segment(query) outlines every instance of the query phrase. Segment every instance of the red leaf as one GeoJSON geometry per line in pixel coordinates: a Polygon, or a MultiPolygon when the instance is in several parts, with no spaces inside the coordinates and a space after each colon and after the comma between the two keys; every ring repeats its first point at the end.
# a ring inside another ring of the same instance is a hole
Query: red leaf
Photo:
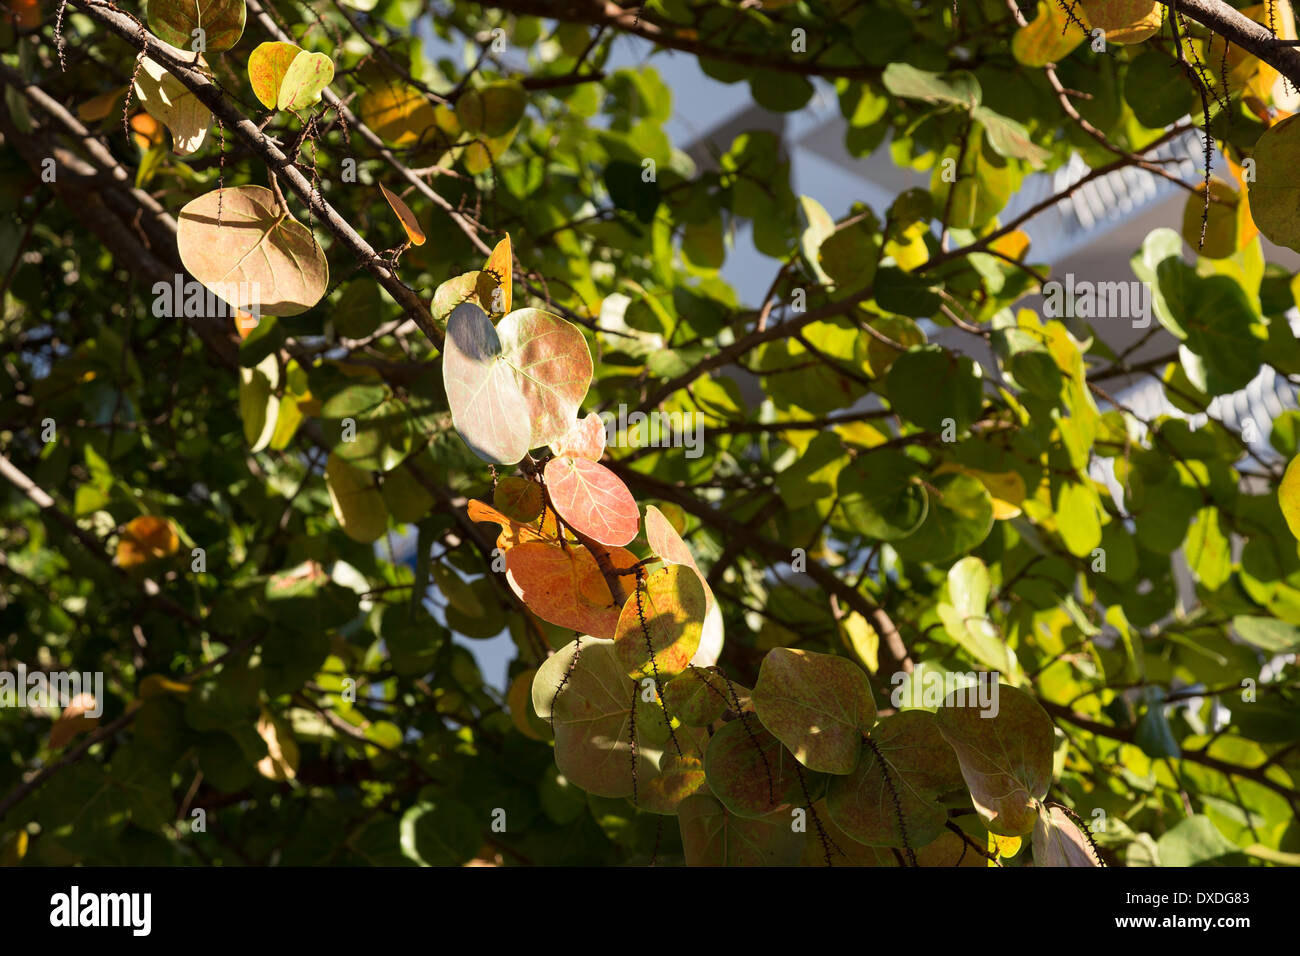
{"type": "Polygon", "coordinates": [[[606,467],[590,460],[565,457],[551,459],[546,465],[544,474],[551,501],[562,518],[575,529],[601,543],[612,546],[623,546],[636,536],[639,526],[639,511],[631,493],[620,479],[606,467]]]}

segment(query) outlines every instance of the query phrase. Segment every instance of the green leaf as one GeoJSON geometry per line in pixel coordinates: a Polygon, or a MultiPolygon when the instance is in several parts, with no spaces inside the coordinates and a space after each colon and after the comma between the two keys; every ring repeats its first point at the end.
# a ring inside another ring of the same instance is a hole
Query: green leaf
{"type": "Polygon", "coordinates": [[[970,551],[979,546],[992,530],[994,520],[992,499],[984,485],[978,479],[963,473],[941,475],[934,480],[924,521],[912,535],[893,545],[903,559],[942,564],[970,551]]]}
{"type": "Polygon", "coordinates": [[[1039,704],[1027,693],[999,683],[996,714],[988,717],[967,697],[950,696],[937,714],[938,729],[956,754],[964,778],[982,822],[992,832],[1009,836],[1029,833],[1037,822],[1037,804],[1045,797],[1052,780],[1054,737],[1052,721],[1039,704]]]}
{"type": "Polygon", "coordinates": [[[533,680],[532,693],[533,708],[540,718],[551,720],[555,733],[555,759],[558,769],[569,780],[590,793],[608,797],[629,797],[634,793],[633,764],[638,782],[646,783],[656,772],[660,749],[639,745],[633,762],[631,743],[632,710],[640,689],[638,684],[628,677],[610,640],[584,638],[570,643],[546,660],[533,680]]]}
{"type": "Polygon", "coordinates": [[[891,62],[884,70],[882,80],[887,90],[896,96],[938,104],[953,104],[969,109],[979,106],[982,96],[979,82],[974,75],[966,71],[943,74],[922,70],[903,62],[891,62]]]}
{"type": "Polygon", "coordinates": [[[909,710],[882,719],[868,740],[861,743],[861,757],[850,776],[833,778],[827,796],[827,809],[834,823],[856,841],[870,846],[919,848],[931,842],[944,831],[948,815],[938,798],[944,793],[962,787],[963,777],[953,750],[939,733],[935,716],[922,710],[909,710]]]}
{"type": "Polygon", "coordinates": [[[150,30],[165,42],[184,50],[198,50],[209,54],[231,49],[243,34],[247,13],[245,0],[147,0],[146,15],[150,30]],[[195,30],[202,30],[203,47],[196,46],[195,30]]]}
{"type": "Polygon", "coordinates": [[[894,409],[905,418],[928,431],[940,434],[947,427],[954,428],[956,435],[964,434],[978,418],[983,406],[983,393],[980,366],[970,358],[953,354],[939,346],[923,346],[903,354],[891,365],[887,378],[888,395],[894,409]]]}
{"type": "Polygon", "coordinates": [[[803,765],[814,771],[848,775],[856,766],[862,737],[874,724],[876,711],[865,671],[846,658],[790,648],[773,648],[764,658],[753,693],[753,707],[764,726],[791,751],[803,765]]]}

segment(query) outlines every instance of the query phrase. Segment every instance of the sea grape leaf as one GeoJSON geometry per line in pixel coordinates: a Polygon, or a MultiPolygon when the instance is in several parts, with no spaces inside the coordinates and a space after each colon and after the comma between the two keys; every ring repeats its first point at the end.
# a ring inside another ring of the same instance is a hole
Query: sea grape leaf
{"type": "Polygon", "coordinates": [[[956,756],[939,731],[935,716],[925,710],[906,710],[882,719],[870,735],[871,744],[860,740],[861,756],[851,774],[832,779],[827,795],[827,809],[833,821],[853,839],[866,845],[916,849],[929,843],[944,831],[948,811],[938,802],[941,795],[962,786],[963,778],[956,756]]]}
{"type": "Polygon", "coordinates": [[[1120,44],[1134,44],[1149,38],[1159,31],[1163,20],[1163,5],[1157,0],[1082,0],[1082,6],[1089,28],[1105,30],[1106,42],[1120,44]]]}
{"type": "Polygon", "coordinates": [[[1071,18],[1066,6],[1059,5],[1053,0],[1038,0],[1036,16],[1030,23],[1018,29],[1012,38],[1011,51],[1016,60],[1025,66],[1038,67],[1060,62],[1084,40],[1086,35],[1071,18]]]}
{"type": "Polygon", "coordinates": [[[1289,116],[1265,130],[1256,142],[1252,156],[1255,162],[1255,181],[1249,185],[1250,206],[1256,225],[1269,241],[1300,251],[1300,186],[1294,176],[1295,165],[1300,156],[1300,116],[1289,116]]]}
{"type": "Polygon", "coordinates": [[[698,793],[709,794],[703,763],[704,750],[709,737],[700,729],[681,727],[674,732],[682,752],[678,753],[674,747],[668,745],[659,760],[659,774],[638,789],[637,808],[654,813],[669,815],[677,813],[683,801],[698,793]]]}
{"type": "MultiPolygon", "coordinates": [[[[608,586],[594,558],[583,547],[567,547],[535,541],[521,544],[506,551],[507,578],[513,590],[536,615],[551,623],[603,639],[614,639],[621,610],[610,594],[608,586]]],[[[636,558],[623,549],[617,549],[614,566],[635,564],[636,558]]]]}
{"type": "Polygon", "coordinates": [[[996,715],[986,717],[978,704],[960,691],[949,696],[937,713],[938,729],[956,754],[976,808],[987,830],[1004,835],[1019,835],[1031,832],[1037,820],[1037,804],[1045,797],[1052,780],[1054,737],[1052,721],[1033,697],[1011,686],[999,683],[996,715]]]}
{"type": "Polygon", "coordinates": [[[1300,539],[1300,463],[1300,457],[1296,457],[1289,462],[1279,485],[1277,494],[1280,508],[1293,537],[1300,539]]]}
{"type": "Polygon", "coordinates": [[[296,111],[304,109],[320,101],[323,92],[333,80],[335,69],[332,59],[324,53],[305,51],[300,51],[290,63],[281,80],[278,91],[276,105],[279,110],[296,111]]]}
{"type": "Polygon", "coordinates": [[[1061,808],[1043,805],[1038,808],[1038,815],[1033,830],[1032,851],[1035,867],[1099,867],[1100,865],[1085,835],[1061,808]]]}
{"type": "Polygon", "coordinates": [[[362,96],[358,109],[363,123],[383,139],[396,146],[403,147],[415,144],[422,140],[429,130],[437,127],[437,115],[433,106],[419,89],[400,83],[384,83],[372,88],[362,96]]]}
{"type": "Polygon", "coordinates": [[[183,266],[208,289],[234,307],[276,316],[292,316],[306,311],[320,301],[328,287],[328,265],[324,252],[306,227],[278,210],[273,192],[263,186],[249,185],[213,190],[189,202],[178,215],[177,244],[183,266]]]}
{"type": "Polygon", "coordinates": [[[150,30],[166,43],[184,50],[193,50],[194,30],[202,28],[205,52],[212,53],[228,50],[235,45],[243,34],[247,15],[245,0],[147,0],[146,15],[150,30]]]}
{"type": "Polygon", "coordinates": [[[497,327],[505,360],[517,373],[531,423],[530,449],[549,445],[568,431],[587,392],[593,374],[593,363],[587,342],[578,328],[560,317],[539,309],[525,308],[508,313],[497,327]]]}
{"type": "Polygon", "coordinates": [[[918,529],[926,517],[928,506],[927,495],[919,479],[923,469],[906,455],[894,450],[884,450],[858,456],[840,471],[837,480],[837,489],[844,518],[853,530],[877,540],[891,541],[906,537],[918,529]]]}
{"type": "Polygon", "coordinates": [[[504,551],[529,541],[557,542],[561,539],[555,512],[548,510],[537,524],[518,521],[477,500],[470,500],[467,504],[467,512],[471,520],[478,522],[494,522],[502,527],[495,545],[504,551]]]}
{"type": "Polygon", "coordinates": [[[627,598],[618,616],[615,643],[618,658],[626,673],[635,678],[654,677],[665,678],[683,672],[698,648],[706,607],[703,585],[693,570],[679,565],[669,565],[643,578],[645,582],[627,598]]]}
{"type": "Polygon", "coordinates": [[[702,792],[684,799],[678,808],[678,818],[687,866],[791,866],[798,862],[806,835],[792,830],[788,811],[776,811],[764,817],[746,819],[730,813],[719,801],[702,792]]]}
{"type": "Polygon", "coordinates": [[[964,473],[936,476],[931,483],[934,490],[930,495],[926,516],[915,533],[893,545],[905,560],[944,563],[977,547],[987,538],[994,524],[992,499],[984,485],[976,478],[964,473]]]}
{"type": "Polygon", "coordinates": [[[663,696],[666,709],[675,718],[690,726],[707,726],[721,718],[725,711],[733,707],[726,681],[721,675],[700,667],[690,667],[664,685],[663,696]]]}
{"type": "Polygon", "coordinates": [[[887,90],[895,96],[919,100],[938,105],[956,105],[970,110],[981,104],[982,93],[979,81],[971,72],[959,71],[945,75],[923,70],[903,62],[892,62],[885,68],[882,80],[887,90]]]}
{"type": "Polygon", "coordinates": [[[134,83],[134,92],[140,103],[152,117],[167,126],[172,135],[173,148],[177,155],[184,156],[193,153],[203,144],[212,119],[211,111],[179,80],[158,63],[145,56],[134,83]]]}
{"type": "Polygon", "coordinates": [[[529,451],[531,428],[528,408],[516,373],[503,357],[503,343],[485,311],[477,305],[466,302],[453,309],[448,320],[443,359],[443,373],[447,396],[456,429],[472,452],[486,461],[507,464],[516,464],[529,451]]]}
{"type": "Polygon", "coordinates": [[[606,444],[605,426],[599,415],[592,413],[574,422],[567,432],[551,444],[552,450],[557,457],[580,458],[598,462],[603,455],[606,444]]]}
{"type": "Polygon", "coordinates": [[[412,245],[417,246],[423,245],[426,240],[426,236],[414,214],[405,202],[381,183],[380,188],[383,195],[399,219],[412,245]]]}
{"type": "Polygon", "coordinates": [[[387,510],[382,497],[369,474],[356,468],[343,459],[332,453],[328,457],[325,471],[326,483],[333,511],[345,534],[358,542],[369,543],[378,539],[387,529],[387,510]]]}
{"type": "Polygon", "coordinates": [[[667,563],[689,566],[697,573],[705,590],[706,604],[706,614],[699,647],[691,663],[697,667],[707,667],[715,665],[721,653],[724,641],[724,624],[721,609],[705,576],[679,533],[657,507],[651,505],[646,507],[645,522],[646,539],[653,553],[667,563]]]}
{"type": "Polygon", "coordinates": [[[278,418],[279,402],[275,392],[279,383],[280,373],[277,357],[271,353],[253,368],[240,367],[239,402],[241,421],[245,438],[253,452],[261,451],[268,446],[273,436],[278,418]]]}
{"type": "Polygon", "coordinates": [[[541,486],[536,482],[517,476],[505,476],[499,480],[493,491],[493,503],[500,512],[512,520],[525,523],[536,521],[542,513],[544,505],[541,486]]]}
{"type": "Polygon", "coordinates": [[[467,89],[456,102],[456,115],[465,130],[491,138],[501,137],[513,130],[522,118],[527,104],[527,93],[519,83],[512,81],[501,81],[476,89],[467,89]]]}
{"type": "Polygon", "coordinates": [[[850,774],[857,764],[863,736],[875,722],[876,712],[866,673],[849,659],[792,648],[771,649],[763,660],[753,692],[753,705],[758,718],[768,730],[790,749],[802,764],[812,770],[836,774],[850,774]]]}
{"type": "Polygon", "coordinates": [[[586,459],[557,456],[546,463],[544,475],[551,502],[564,520],[575,529],[601,543],[612,546],[623,546],[636,536],[639,526],[639,513],[635,500],[621,479],[605,466],[586,459]]]}
{"type": "Polygon", "coordinates": [[[267,41],[258,45],[249,56],[247,67],[251,86],[259,101],[268,109],[277,109],[281,85],[290,65],[303,50],[295,44],[277,41],[267,41]]]}
{"type": "Polygon", "coordinates": [[[179,539],[170,521],[164,517],[147,515],[134,518],[126,524],[116,546],[115,559],[118,567],[131,568],[175,553],[179,545],[179,539]]]}
{"type": "MultiPolygon", "coordinates": [[[[634,788],[631,730],[632,711],[640,687],[626,675],[616,656],[613,642],[585,637],[570,643],[553,655],[540,667],[532,687],[533,708],[540,717],[550,720],[555,731],[555,762],[563,777],[589,793],[612,798],[632,796],[634,788]]],[[[635,763],[637,784],[646,784],[656,773],[661,750],[637,743],[635,763]]]]}
{"type": "Polygon", "coordinates": [[[501,293],[499,297],[494,297],[490,311],[497,314],[509,314],[512,310],[513,298],[512,294],[513,282],[512,271],[513,265],[512,260],[513,256],[511,239],[508,233],[497,243],[484,266],[483,271],[493,277],[498,283],[501,293]]]}
{"type": "Polygon", "coordinates": [[[789,826],[789,808],[803,801],[798,764],[793,755],[749,712],[725,724],[709,741],[704,763],[709,786],[712,792],[730,812],[743,817],[763,817],[776,812],[786,811],[786,825],[789,826]]]}
{"type": "Polygon", "coordinates": [[[447,320],[454,309],[462,303],[471,302],[490,312],[493,302],[493,298],[499,286],[497,280],[485,271],[473,271],[456,276],[441,283],[435,292],[431,306],[431,314],[445,326],[447,320]]]}

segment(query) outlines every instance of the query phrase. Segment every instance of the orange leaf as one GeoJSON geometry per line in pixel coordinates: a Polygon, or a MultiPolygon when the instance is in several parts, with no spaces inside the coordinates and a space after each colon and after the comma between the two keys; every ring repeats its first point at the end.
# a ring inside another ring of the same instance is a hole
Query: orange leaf
{"type": "Polygon", "coordinates": [[[146,112],[139,112],[130,119],[130,125],[134,133],[133,137],[141,151],[147,151],[151,148],[162,144],[164,135],[164,129],[162,125],[146,112]]]}
{"type": "Polygon", "coordinates": [[[50,749],[59,749],[63,747],[79,734],[91,730],[99,724],[99,716],[86,716],[88,711],[98,710],[98,703],[93,694],[83,692],[75,696],[63,710],[51,728],[49,742],[50,749]]]}
{"type": "Polygon", "coordinates": [[[508,232],[503,239],[497,243],[485,265],[483,271],[491,274],[498,281],[502,294],[500,298],[501,309],[495,308],[497,301],[494,296],[492,312],[506,314],[512,310],[512,244],[508,232]]]}
{"type": "Polygon", "coordinates": [[[123,86],[92,98],[84,102],[77,107],[77,116],[83,122],[89,123],[101,121],[109,115],[128,88],[123,86]]]}
{"type": "Polygon", "coordinates": [[[412,244],[419,247],[425,243],[426,237],[414,214],[404,201],[381,183],[380,188],[383,194],[401,222],[412,244]]]}
{"type": "MultiPolygon", "coordinates": [[[[517,545],[506,552],[507,579],[517,595],[537,616],[555,625],[572,629],[586,635],[604,639],[612,639],[619,620],[621,607],[613,601],[596,560],[585,548],[532,541],[517,545]]],[[[635,564],[636,558],[624,551],[631,564],[635,564]]]]}
{"type": "Polygon", "coordinates": [[[123,568],[129,568],[175,553],[179,545],[178,537],[167,518],[154,516],[143,516],[134,519],[127,524],[117,544],[116,553],[117,564],[123,568]]]}
{"type": "Polygon", "coordinates": [[[504,551],[521,544],[529,542],[559,542],[558,524],[554,511],[547,510],[540,524],[525,523],[514,520],[486,503],[476,500],[470,500],[467,504],[467,511],[471,520],[478,522],[494,522],[500,525],[502,529],[497,540],[497,546],[504,551]]]}

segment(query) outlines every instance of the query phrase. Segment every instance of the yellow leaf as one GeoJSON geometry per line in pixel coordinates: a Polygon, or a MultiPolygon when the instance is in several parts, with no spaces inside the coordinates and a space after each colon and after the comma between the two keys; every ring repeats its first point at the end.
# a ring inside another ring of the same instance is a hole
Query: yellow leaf
{"type": "Polygon", "coordinates": [[[374,88],[362,97],[359,108],[362,121],[381,137],[396,146],[408,146],[419,142],[429,129],[437,125],[437,118],[433,107],[419,90],[412,87],[394,83],[385,83],[374,88]]]}
{"type": "Polygon", "coordinates": [[[287,725],[273,717],[263,709],[257,725],[257,731],[267,747],[267,756],[258,761],[257,770],[262,776],[271,780],[282,781],[295,778],[300,756],[299,749],[287,725]]]}
{"type": "Polygon", "coordinates": [[[1159,31],[1163,20],[1163,5],[1156,0],[1083,0],[1082,6],[1089,27],[1104,29],[1107,42],[1119,44],[1135,44],[1147,39],[1159,31]]]}
{"type": "Polygon", "coordinates": [[[127,524],[117,544],[116,561],[121,568],[129,568],[176,553],[179,543],[178,537],[167,518],[153,516],[143,516],[134,519],[127,524]]]}
{"type": "Polygon", "coordinates": [[[993,473],[964,466],[956,463],[949,462],[941,465],[933,471],[936,476],[948,473],[960,472],[970,475],[980,481],[992,497],[994,520],[1007,520],[1019,516],[1027,493],[1024,481],[1018,472],[993,473]]]}
{"type": "MultiPolygon", "coordinates": [[[[1026,66],[1039,67],[1058,62],[1076,48],[1085,38],[1085,34],[1070,18],[1065,8],[1054,0],[1039,0],[1035,19],[1025,26],[1018,29],[1012,39],[1012,52],[1015,59],[1026,66]]],[[[1076,18],[1086,24],[1083,17],[1076,13],[1076,18]]]]}
{"type": "Polygon", "coordinates": [[[380,188],[383,195],[398,217],[411,243],[416,246],[422,246],[427,239],[414,214],[405,202],[381,183],[380,188]]]}
{"type": "Polygon", "coordinates": [[[1030,240],[1027,234],[1020,230],[1015,230],[1002,236],[990,243],[989,248],[1013,260],[1021,260],[1029,250],[1030,240]]]}
{"type": "MultiPolygon", "coordinates": [[[[512,310],[512,245],[508,232],[503,239],[497,243],[482,271],[489,273],[498,281],[502,294],[500,298],[503,307],[499,310],[494,307],[491,312],[505,314],[512,310]]],[[[494,295],[493,306],[496,302],[494,295]]]]}
{"type": "Polygon", "coordinates": [[[1300,456],[1291,460],[1288,465],[1278,489],[1278,498],[1282,512],[1293,535],[1300,540],[1300,468],[1297,464],[1300,460],[1300,456]]]}
{"type": "Polygon", "coordinates": [[[990,853],[1002,858],[1010,858],[1018,854],[1022,845],[1022,836],[1005,836],[989,832],[987,847],[990,853]]]}
{"type": "Polygon", "coordinates": [[[65,746],[75,737],[96,727],[99,723],[99,716],[90,716],[86,712],[98,710],[98,703],[93,694],[83,692],[75,696],[62,711],[59,717],[52,726],[49,739],[50,749],[60,749],[65,746]]]}
{"type": "Polygon", "coordinates": [[[191,688],[189,684],[171,680],[161,674],[153,674],[147,676],[141,681],[138,692],[139,697],[143,699],[168,694],[188,694],[191,688]]]}

